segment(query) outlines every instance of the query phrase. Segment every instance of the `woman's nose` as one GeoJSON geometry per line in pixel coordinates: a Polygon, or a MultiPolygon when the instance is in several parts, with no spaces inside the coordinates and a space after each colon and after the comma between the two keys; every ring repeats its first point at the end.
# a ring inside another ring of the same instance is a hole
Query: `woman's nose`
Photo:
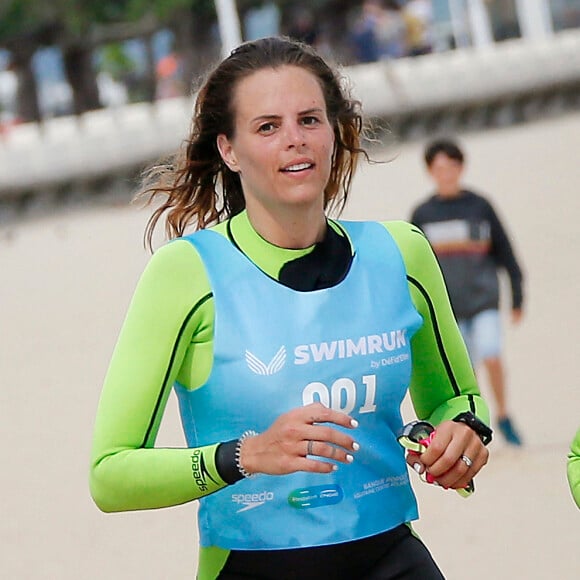
{"type": "Polygon", "coordinates": [[[305,135],[304,128],[300,125],[296,123],[292,123],[285,126],[285,135],[288,146],[295,147],[299,146],[304,145],[305,141],[305,135]]]}

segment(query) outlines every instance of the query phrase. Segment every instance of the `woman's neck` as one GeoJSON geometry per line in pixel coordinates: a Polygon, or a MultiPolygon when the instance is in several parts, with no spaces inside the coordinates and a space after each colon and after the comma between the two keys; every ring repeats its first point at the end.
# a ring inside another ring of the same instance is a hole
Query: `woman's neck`
{"type": "Polygon", "coordinates": [[[323,240],[326,232],[326,216],[321,208],[305,211],[285,212],[284,215],[261,211],[257,212],[247,207],[248,219],[256,232],[265,240],[278,247],[292,249],[302,249],[310,247],[323,240]]]}

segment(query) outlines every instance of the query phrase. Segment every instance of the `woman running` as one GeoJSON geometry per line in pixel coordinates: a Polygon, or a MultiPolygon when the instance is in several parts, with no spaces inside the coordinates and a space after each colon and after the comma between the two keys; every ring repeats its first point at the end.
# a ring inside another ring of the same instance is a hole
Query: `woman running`
{"type": "Polygon", "coordinates": [[[136,289],[106,377],[96,419],[90,479],[92,496],[101,510],[109,512],[159,508],[199,500],[200,557],[198,579],[389,579],[439,579],[443,577],[427,549],[412,531],[411,522],[419,517],[406,463],[446,488],[463,489],[488,461],[489,417],[449,304],[442,276],[427,240],[417,228],[404,222],[341,222],[327,217],[331,210],[344,208],[361,149],[362,119],[358,103],[350,98],[337,75],[311,47],[282,38],[268,38],[240,45],[212,71],[198,93],[191,132],[183,148],[167,164],[153,168],[141,194],[158,204],[145,231],[149,246],[155,226],[163,216],[170,241],[154,253],[136,289]],[[406,455],[396,440],[402,427],[401,403],[409,388],[417,416],[437,426],[432,442],[422,455],[406,455]],[[177,392],[187,448],[155,448],[155,439],[171,388],[177,392]]]}

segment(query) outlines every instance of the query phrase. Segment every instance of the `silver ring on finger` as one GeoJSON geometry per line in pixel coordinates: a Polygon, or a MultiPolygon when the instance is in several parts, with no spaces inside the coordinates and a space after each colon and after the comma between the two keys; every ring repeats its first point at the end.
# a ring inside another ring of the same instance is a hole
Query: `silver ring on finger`
{"type": "Polygon", "coordinates": [[[313,443],[315,443],[311,440],[308,440],[307,447],[307,455],[313,455],[313,443]]]}
{"type": "Polygon", "coordinates": [[[463,454],[460,458],[467,466],[469,469],[473,465],[473,461],[467,456],[463,454]]]}

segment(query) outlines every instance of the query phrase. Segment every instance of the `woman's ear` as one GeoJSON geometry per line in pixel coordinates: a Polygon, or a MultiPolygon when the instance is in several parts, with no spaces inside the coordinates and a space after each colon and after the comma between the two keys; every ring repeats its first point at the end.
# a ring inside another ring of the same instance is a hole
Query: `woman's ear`
{"type": "Polygon", "coordinates": [[[224,162],[229,169],[234,172],[239,173],[239,167],[235,153],[232,145],[230,141],[225,134],[219,134],[216,141],[217,147],[221,157],[224,162]]]}

